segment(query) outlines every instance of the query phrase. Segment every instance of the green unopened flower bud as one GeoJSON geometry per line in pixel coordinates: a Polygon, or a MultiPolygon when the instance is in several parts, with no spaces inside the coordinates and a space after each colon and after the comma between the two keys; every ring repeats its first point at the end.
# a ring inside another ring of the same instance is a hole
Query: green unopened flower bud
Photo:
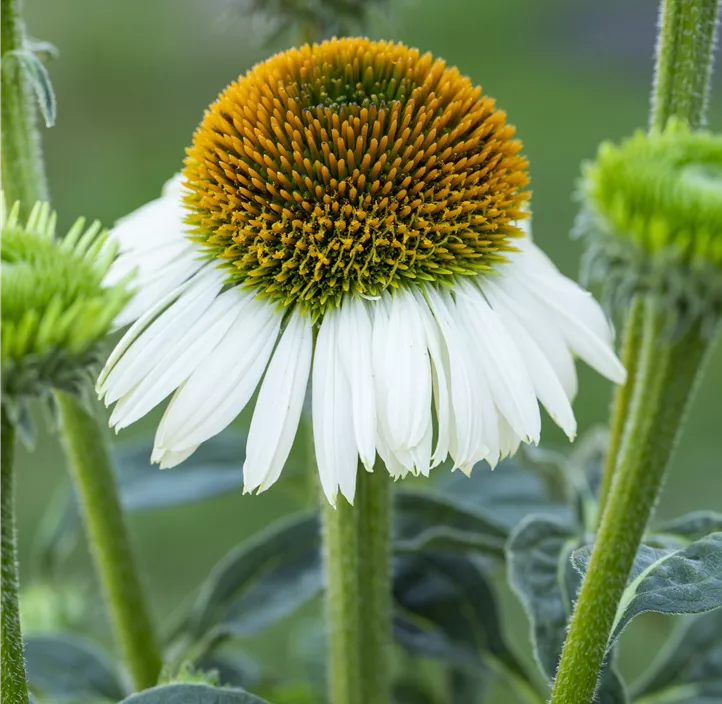
{"type": "Polygon", "coordinates": [[[0,251],[2,263],[2,344],[1,348],[3,400],[9,403],[30,396],[41,396],[52,387],[76,391],[82,379],[90,378],[103,354],[100,343],[109,331],[113,321],[129,298],[125,280],[108,287],[102,283],[115,254],[115,247],[106,242],[107,234],[97,222],[86,229],[84,220],[80,218],[64,237],[55,237],[56,216],[47,204],[36,203],[26,224],[20,221],[18,203],[8,212],[3,199],[0,215],[2,234],[0,251]]]}
{"type": "Polygon", "coordinates": [[[712,330],[722,315],[722,137],[705,132],[692,132],[683,122],[671,121],[663,132],[637,133],[619,145],[606,142],[600,146],[596,161],[585,166],[583,184],[585,206],[577,224],[577,232],[587,239],[586,267],[589,278],[603,280],[608,295],[622,302],[635,293],[646,293],[659,297],[674,324],[687,324],[701,318],[706,330],[712,330]]]}

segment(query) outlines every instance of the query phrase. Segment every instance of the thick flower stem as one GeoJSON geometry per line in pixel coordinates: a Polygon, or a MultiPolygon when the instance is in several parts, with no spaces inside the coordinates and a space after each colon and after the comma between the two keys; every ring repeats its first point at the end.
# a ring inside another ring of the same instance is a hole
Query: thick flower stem
{"type": "Polygon", "coordinates": [[[28,698],[18,599],[19,586],[14,495],[15,483],[13,462],[14,458],[15,430],[3,408],[0,442],[1,456],[0,460],[1,538],[1,645],[2,655],[1,680],[2,702],[9,704],[27,704],[28,698]]]}
{"type": "Polygon", "coordinates": [[[711,343],[701,337],[699,325],[692,326],[680,337],[670,341],[667,330],[668,316],[650,301],[646,305],[641,353],[634,392],[614,480],[596,539],[589,566],[579,594],[554,685],[552,704],[587,704],[592,701],[620,600],[643,535],[659,495],[672,452],[677,441],[687,406],[702,368],[705,354],[711,343]]]}
{"type": "Polygon", "coordinates": [[[598,493],[598,499],[597,522],[601,519],[611,487],[636,378],[639,355],[642,339],[642,332],[644,321],[644,298],[636,297],[632,303],[627,318],[622,338],[622,344],[621,359],[627,371],[627,379],[625,384],[617,386],[615,390],[611,413],[609,440],[603,474],[598,493]]]}
{"type": "Polygon", "coordinates": [[[343,497],[338,497],[337,508],[333,508],[322,495],[324,560],[326,579],[326,608],[328,657],[329,701],[335,704],[363,704],[361,693],[361,638],[358,577],[359,573],[358,532],[355,510],[343,497]]]}
{"type": "Polygon", "coordinates": [[[136,688],[143,689],[156,685],[161,666],[161,656],[139,578],[118,496],[107,447],[99,424],[77,397],[56,389],[55,396],[59,407],[63,436],[69,463],[69,467],[81,505],[86,532],[98,575],[104,591],[116,637],[121,647],[136,688]]]}
{"type": "Polygon", "coordinates": [[[24,49],[25,32],[21,14],[21,0],[1,0],[0,34],[2,57],[1,61],[2,73],[0,103],[0,124],[2,163],[2,185],[5,196],[9,203],[20,201],[23,213],[27,216],[36,201],[49,201],[45,172],[37,123],[37,115],[31,86],[20,61],[9,57],[8,52],[24,49]]]}
{"type": "Polygon", "coordinates": [[[334,704],[386,704],[389,700],[389,666],[391,635],[390,532],[390,478],[381,466],[369,473],[359,467],[355,507],[351,506],[340,496],[336,510],[323,499],[325,563],[326,571],[330,701],[334,704]]]}
{"type": "Polygon", "coordinates": [[[389,671],[391,635],[391,605],[390,504],[391,480],[384,467],[379,464],[372,474],[359,467],[356,508],[357,514],[359,562],[359,597],[362,657],[361,662],[361,673],[362,701],[383,704],[389,701],[389,671]]]}

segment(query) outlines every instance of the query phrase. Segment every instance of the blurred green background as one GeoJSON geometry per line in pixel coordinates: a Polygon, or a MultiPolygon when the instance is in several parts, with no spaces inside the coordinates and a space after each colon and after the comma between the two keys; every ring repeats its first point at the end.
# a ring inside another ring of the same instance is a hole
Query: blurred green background
{"type": "MultiPolygon", "coordinates": [[[[264,22],[244,16],[242,3],[231,0],[126,0],[122,2],[25,0],[29,34],[56,44],[61,55],[49,66],[58,99],[58,124],[43,135],[52,197],[63,227],[82,214],[108,224],[159,194],[163,182],[180,168],[184,150],[206,106],[230,80],[284,45],[283,39],[264,45],[264,22]]],[[[567,274],[576,278],[581,248],[567,237],[577,208],[572,198],[581,160],[592,156],[600,139],[619,138],[647,123],[657,6],[656,0],[544,0],[392,0],[389,12],[374,12],[367,33],[374,38],[392,38],[431,52],[457,66],[498,100],[518,129],[531,163],[535,238],[567,274]]],[[[199,504],[132,516],[131,526],[158,618],[161,622],[190,594],[221,555],[261,526],[301,505],[284,478],[274,490],[255,498],[237,493],[199,504]]],[[[667,517],[698,508],[722,510],[722,349],[718,346],[694,403],[659,511],[667,517]]],[[[19,527],[23,584],[27,590],[34,586],[34,550],[42,518],[65,475],[60,447],[53,435],[43,431],[33,456],[21,450],[19,478],[19,527]]],[[[637,671],[654,654],[672,621],[654,617],[638,620],[626,636],[624,671],[637,671]]],[[[581,369],[581,392],[575,406],[581,430],[604,421],[612,388],[589,370],[581,369]]],[[[107,636],[86,550],[81,544],[63,573],[72,589],[91,586],[82,611],[107,636]]],[[[285,669],[286,628],[279,628],[251,646],[275,655],[280,669],[285,669]]],[[[525,642],[526,628],[511,597],[506,600],[517,643],[525,642]]],[[[719,81],[709,117],[712,128],[722,129],[722,86],[719,81]]],[[[27,592],[23,604],[31,626],[40,602],[48,598],[27,592]]],[[[122,436],[128,437],[150,433],[160,414],[155,413],[122,436]]],[[[547,422],[544,443],[563,445],[562,435],[547,422]]]]}

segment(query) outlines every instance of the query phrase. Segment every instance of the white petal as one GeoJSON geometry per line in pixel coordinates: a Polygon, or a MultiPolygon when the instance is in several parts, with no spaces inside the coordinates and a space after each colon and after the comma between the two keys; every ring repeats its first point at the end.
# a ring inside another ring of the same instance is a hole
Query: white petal
{"type": "Polygon", "coordinates": [[[489,449],[482,442],[482,414],[480,409],[481,401],[479,395],[481,389],[477,373],[477,362],[472,355],[465,331],[457,323],[460,317],[456,308],[456,303],[446,288],[438,291],[432,286],[426,286],[425,291],[430,307],[442,333],[449,361],[450,410],[449,451],[457,466],[471,466],[486,455],[489,449]]]}
{"type": "Polygon", "coordinates": [[[432,371],[432,384],[434,396],[437,420],[437,441],[433,456],[433,467],[444,461],[449,453],[449,448],[452,417],[450,390],[449,386],[451,377],[449,356],[445,340],[440,328],[429,307],[422,291],[418,288],[414,288],[413,292],[417,300],[424,324],[432,371]]]}
{"type": "Polygon", "coordinates": [[[203,278],[199,278],[144,330],[134,337],[137,327],[133,326],[117,347],[125,350],[120,356],[113,354],[99,380],[98,392],[105,396],[106,405],[111,403],[128,393],[162,362],[167,359],[168,351],[174,348],[202,318],[217,299],[222,287],[220,278],[212,275],[203,278]],[[126,340],[132,342],[128,346],[126,340]]]}
{"type": "Polygon", "coordinates": [[[357,296],[346,296],[338,315],[338,348],[343,366],[350,384],[353,410],[353,423],[356,442],[361,460],[368,471],[373,471],[376,451],[375,440],[377,423],[373,371],[371,359],[372,339],[372,329],[371,318],[365,302],[357,296]]]}
{"type": "Polygon", "coordinates": [[[196,369],[174,396],[167,408],[156,433],[156,446],[178,450],[201,443],[217,434],[231,423],[248,403],[260,381],[276,342],[282,318],[271,302],[255,299],[253,293],[234,290],[239,311],[236,320],[215,349],[207,363],[196,369]]]}
{"type": "Polygon", "coordinates": [[[392,294],[384,293],[381,300],[374,303],[374,377],[376,382],[377,404],[380,415],[382,408],[386,437],[392,451],[409,450],[418,444],[425,435],[431,408],[432,395],[430,362],[426,342],[424,325],[417,302],[409,291],[399,290],[392,294]]]}
{"type": "Polygon", "coordinates": [[[527,332],[522,324],[506,304],[507,299],[504,293],[497,287],[492,279],[487,278],[480,284],[494,310],[500,317],[520,353],[525,364],[537,396],[552,418],[565,432],[572,441],[576,435],[576,422],[571,405],[563,387],[552,366],[542,350],[527,332]]]}
{"type": "Polygon", "coordinates": [[[250,427],[243,470],[245,491],[256,489],[263,491],[277,480],[289,455],[297,430],[307,386],[313,347],[313,333],[310,316],[301,314],[297,308],[291,315],[271,360],[260,390],[250,427]]]}
{"type": "Polygon", "coordinates": [[[151,456],[151,462],[159,464],[161,470],[174,467],[186,460],[189,457],[197,450],[198,446],[193,446],[180,451],[175,451],[155,448],[151,456]]]}
{"type": "Polygon", "coordinates": [[[203,316],[179,338],[175,338],[175,343],[172,347],[164,349],[162,354],[158,356],[156,363],[131,391],[120,399],[111,415],[110,424],[118,429],[126,427],[142,417],[169,395],[201,365],[212,363],[211,353],[233,323],[238,313],[234,291],[230,290],[216,298],[203,316]]]}
{"type": "Polygon", "coordinates": [[[517,349],[495,312],[490,307],[480,290],[472,283],[460,277],[456,283],[456,299],[478,352],[479,363],[484,365],[487,375],[487,381],[492,392],[495,404],[517,434],[528,442],[539,442],[541,422],[538,406],[531,381],[517,349]]]}
{"type": "Polygon", "coordinates": [[[354,500],[358,455],[354,433],[352,412],[351,389],[342,366],[338,349],[338,311],[329,308],[325,314],[318,333],[313,366],[312,408],[314,443],[320,479],[325,494],[330,503],[335,506],[339,487],[350,504],[354,500]]]}
{"type": "Polygon", "coordinates": [[[542,252],[532,243],[526,243],[524,251],[516,256],[512,263],[502,269],[505,278],[512,278],[536,297],[548,311],[573,352],[604,376],[616,383],[625,383],[626,371],[612,349],[612,329],[601,308],[591,295],[569,279],[560,274],[542,252]]]}

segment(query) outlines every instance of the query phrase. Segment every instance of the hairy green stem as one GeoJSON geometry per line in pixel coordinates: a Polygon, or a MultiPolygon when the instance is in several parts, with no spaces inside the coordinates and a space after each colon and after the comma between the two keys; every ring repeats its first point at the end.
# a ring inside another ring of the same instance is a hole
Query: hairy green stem
{"type": "Polygon", "coordinates": [[[592,701],[619,603],[645,530],[659,496],[670,458],[680,433],[686,409],[703,365],[703,359],[711,342],[702,338],[699,325],[694,325],[680,337],[669,340],[667,312],[656,309],[654,301],[648,301],[645,306],[642,347],[636,382],[615,476],[564,646],[551,700],[552,704],[587,704],[592,701]]]}
{"type": "Polygon", "coordinates": [[[390,686],[389,677],[390,648],[392,639],[391,630],[391,589],[390,518],[391,480],[385,468],[379,463],[371,474],[360,466],[358,471],[356,508],[357,514],[359,562],[359,596],[361,643],[361,672],[362,702],[375,702],[383,704],[389,701],[390,686]]]}
{"type": "Polygon", "coordinates": [[[8,54],[24,48],[25,34],[21,13],[21,0],[1,0],[0,30],[2,75],[0,97],[0,136],[2,159],[2,188],[9,204],[20,200],[22,212],[27,216],[36,201],[49,201],[48,192],[37,122],[37,112],[31,86],[21,62],[8,54]]]}
{"type": "Polygon", "coordinates": [[[598,504],[596,521],[600,521],[610,491],[629,408],[637,373],[638,360],[642,337],[642,330],[644,318],[644,299],[638,296],[633,301],[628,313],[622,338],[621,360],[627,371],[627,379],[625,383],[616,387],[612,406],[610,425],[610,435],[602,478],[598,493],[598,504]]]}
{"type": "Polygon", "coordinates": [[[694,130],[704,124],[708,100],[716,24],[721,0],[662,0],[656,66],[652,101],[651,128],[662,129],[671,116],[684,118],[694,130]]]}
{"type": "Polygon", "coordinates": [[[0,644],[2,653],[1,680],[2,702],[9,704],[27,704],[28,698],[19,608],[19,585],[14,493],[15,486],[14,465],[15,430],[3,407],[0,443],[0,457],[1,543],[1,635],[0,644]]]}
{"type": "Polygon", "coordinates": [[[328,655],[329,701],[335,704],[364,704],[361,695],[361,639],[358,577],[359,573],[358,530],[354,508],[343,497],[339,496],[336,508],[332,507],[322,494],[324,562],[326,579],[326,608],[328,655]]]}
{"type": "Polygon", "coordinates": [[[391,636],[390,517],[390,477],[381,465],[371,474],[359,466],[355,505],[351,506],[343,497],[339,497],[337,508],[331,507],[323,496],[324,549],[325,553],[327,619],[329,634],[329,697],[332,704],[388,704],[390,696],[389,668],[391,636]]]}
{"type": "Polygon", "coordinates": [[[69,467],[80,502],[87,536],[98,574],[107,602],[114,630],[137,690],[156,685],[161,666],[161,656],[135,563],[105,440],[97,419],[90,414],[78,397],[60,390],[54,391],[59,408],[63,437],[69,463],[69,467]]]}

